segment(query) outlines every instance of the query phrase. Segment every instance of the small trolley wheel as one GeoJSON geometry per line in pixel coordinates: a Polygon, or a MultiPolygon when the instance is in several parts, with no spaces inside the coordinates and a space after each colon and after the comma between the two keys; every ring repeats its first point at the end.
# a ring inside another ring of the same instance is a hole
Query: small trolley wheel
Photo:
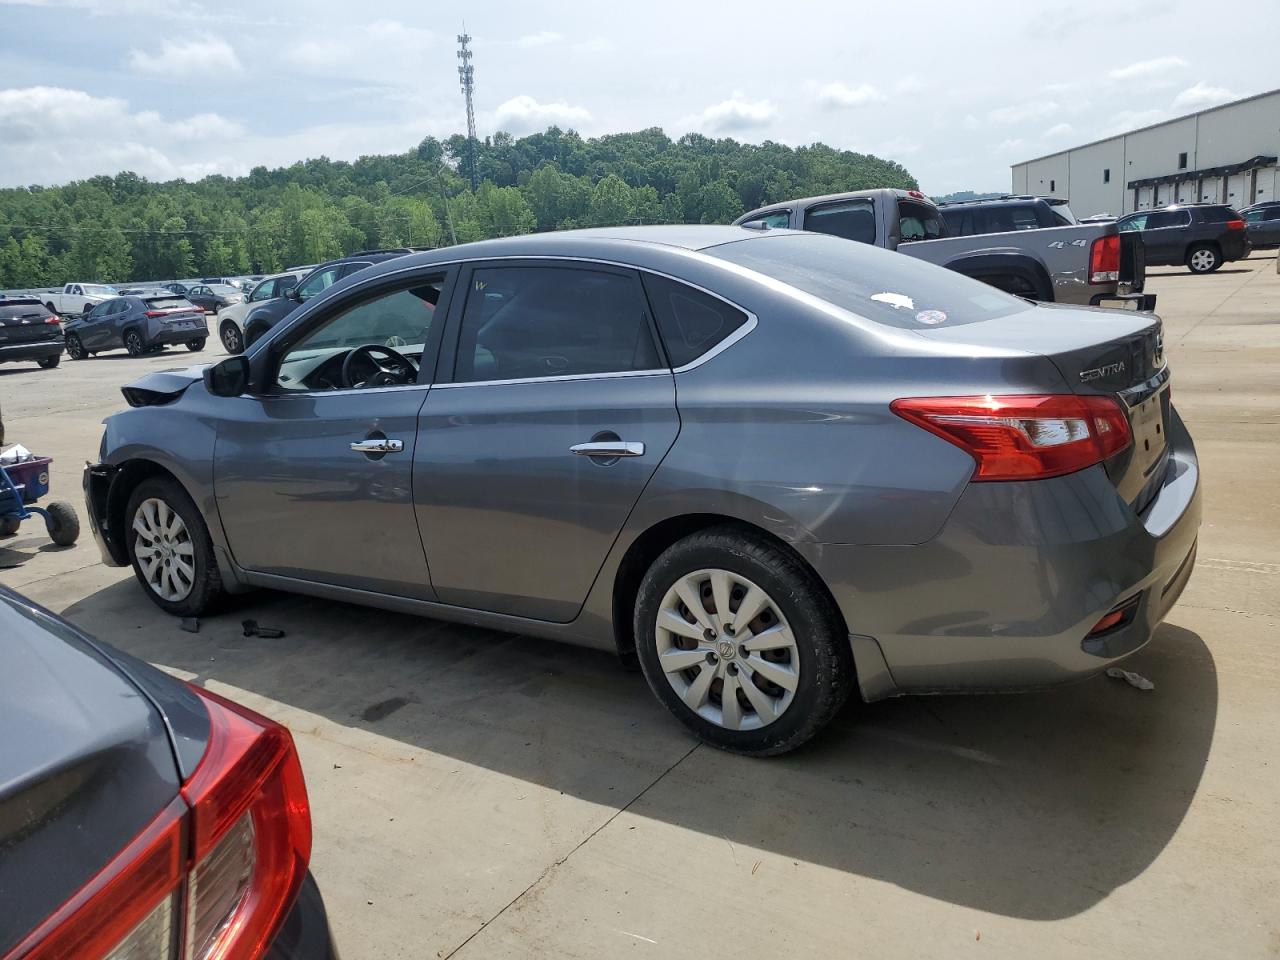
{"type": "Polygon", "coordinates": [[[19,531],[21,520],[16,516],[4,516],[0,518],[0,537],[10,537],[16,535],[19,531]]]}
{"type": "Polygon", "coordinates": [[[77,541],[80,531],[80,525],[77,513],[72,505],[63,501],[54,501],[47,506],[46,511],[48,515],[46,525],[49,535],[55,544],[62,546],[71,546],[77,541]]]}

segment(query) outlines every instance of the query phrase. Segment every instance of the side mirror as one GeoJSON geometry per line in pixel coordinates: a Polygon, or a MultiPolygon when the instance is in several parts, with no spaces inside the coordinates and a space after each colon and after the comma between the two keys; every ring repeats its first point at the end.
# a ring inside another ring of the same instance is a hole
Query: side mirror
{"type": "Polygon", "coordinates": [[[248,389],[250,377],[250,364],[248,358],[242,355],[237,355],[225,359],[204,369],[203,378],[206,388],[210,394],[223,397],[235,397],[243,395],[248,389]]]}
{"type": "Polygon", "coordinates": [[[282,296],[288,299],[290,299],[301,303],[301,298],[298,286],[294,285],[289,287],[283,292],[282,296]]]}

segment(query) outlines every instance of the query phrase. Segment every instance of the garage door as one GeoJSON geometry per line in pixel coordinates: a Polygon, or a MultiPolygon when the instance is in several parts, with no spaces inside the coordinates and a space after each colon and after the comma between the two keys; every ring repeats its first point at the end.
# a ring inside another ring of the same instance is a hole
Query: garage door
{"type": "Polygon", "coordinates": [[[1201,201],[1212,203],[1220,202],[1220,198],[1222,185],[1222,179],[1218,177],[1212,177],[1203,179],[1201,187],[1201,201]]]}
{"type": "Polygon", "coordinates": [[[1137,210],[1144,210],[1151,209],[1153,205],[1153,188],[1150,186],[1139,187],[1137,210]]]}
{"type": "Polygon", "coordinates": [[[1254,203],[1275,199],[1277,194],[1277,166],[1257,169],[1253,201],[1254,203]]]}
{"type": "Polygon", "coordinates": [[[1173,191],[1172,184],[1164,183],[1156,185],[1155,206],[1165,206],[1172,202],[1173,191]]]}
{"type": "Polygon", "coordinates": [[[1249,204],[1249,173],[1233,174],[1227,178],[1227,194],[1223,201],[1232,207],[1238,209],[1249,204]]]}
{"type": "Polygon", "coordinates": [[[1176,197],[1176,202],[1181,204],[1188,203],[1194,203],[1198,201],[1198,185],[1196,181],[1184,181],[1177,184],[1175,189],[1176,197]]]}

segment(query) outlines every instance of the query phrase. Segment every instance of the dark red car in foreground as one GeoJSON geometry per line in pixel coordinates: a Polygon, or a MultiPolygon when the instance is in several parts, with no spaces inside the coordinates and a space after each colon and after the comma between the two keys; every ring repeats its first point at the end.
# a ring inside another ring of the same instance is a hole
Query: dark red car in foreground
{"type": "Polygon", "coordinates": [[[61,618],[0,587],[0,898],[0,958],[7,960],[322,960],[336,958],[323,902],[308,869],[312,836],[309,804],[297,753],[288,729],[241,706],[181,681],[81,633],[61,618]]]}

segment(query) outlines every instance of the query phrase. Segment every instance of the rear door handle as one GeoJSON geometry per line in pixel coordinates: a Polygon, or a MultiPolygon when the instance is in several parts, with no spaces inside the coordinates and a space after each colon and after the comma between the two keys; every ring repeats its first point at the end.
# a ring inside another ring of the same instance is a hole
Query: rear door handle
{"type": "Polygon", "coordinates": [[[404,448],[403,440],[387,438],[370,438],[360,441],[351,443],[350,448],[353,452],[370,453],[381,453],[381,454],[402,452],[404,448]]]}
{"type": "Polygon", "coordinates": [[[645,452],[645,444],[641,442],[632,442],[616,440],[595,441],[576,444],[570,447],[571,452],[578,455],[596,458],[631,457],[643,456],[645,452]]]}

